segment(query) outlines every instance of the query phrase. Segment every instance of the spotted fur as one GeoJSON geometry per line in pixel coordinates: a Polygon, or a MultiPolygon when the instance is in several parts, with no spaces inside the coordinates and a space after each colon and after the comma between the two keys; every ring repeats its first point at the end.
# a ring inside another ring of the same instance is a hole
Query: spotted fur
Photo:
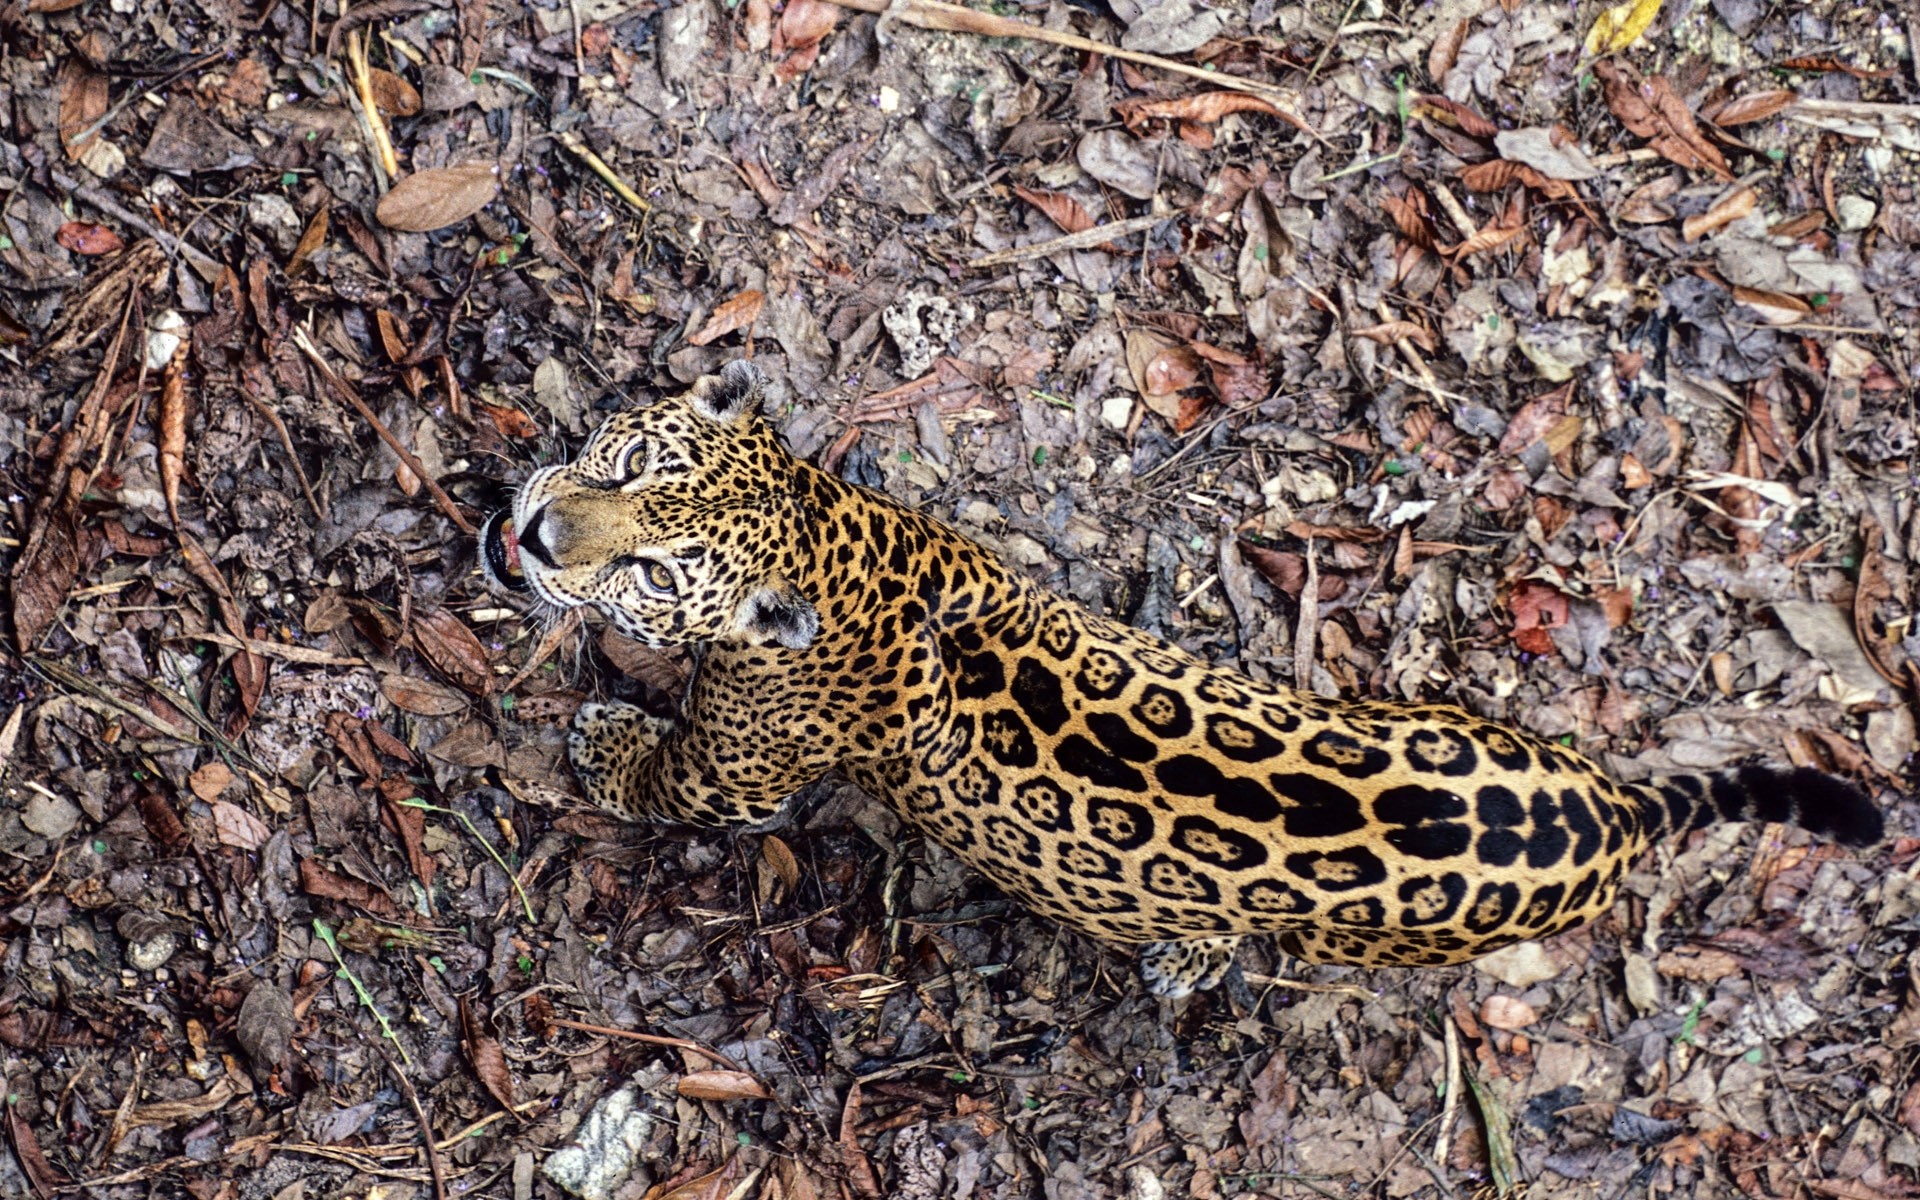
{"type": "Polygon", "coordinates": [[[742,361],[678,398],[609,417],[573,464],[539,471],[487,529],[484,559],[497,579],[559,607],[592,606],[624,635],[657,647],[697,644],[706,650],[678,721],[663,721],[621,704],[582,707],[569,748],[592,802],[629,818],[711,825],[760,822],[823,772],[839,769],[1032,909],[1111,943],[1143,947],[1142,968],[1153,990],[1172,996],[1218,982],[1240,934],[1269,933],[1302,960],[1371,965],[1444,965],[1573,927],[1608,909],[1626,869],[1656,840],[1721,820],[1790,821],[1853,846],[1880,839],[1881,815],[1855,787],[1815,771],[1757,767],[1622,786],[1578,753],[1441,705],[1333,701],[1260,683],[1050,594],[941,523],[795,460],[758,416],[764,378],[742,361]]]}

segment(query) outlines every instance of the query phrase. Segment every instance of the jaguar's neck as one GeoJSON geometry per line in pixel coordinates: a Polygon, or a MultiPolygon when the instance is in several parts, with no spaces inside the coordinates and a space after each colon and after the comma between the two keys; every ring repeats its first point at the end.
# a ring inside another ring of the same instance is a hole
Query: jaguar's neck
{"type": "Polygon", "coordinates": [[[812,578],[830,580],[828,606],[822,620],[833,620],[835,609],[855,598],[862,618],[871,620],[879,612],[897,613],[900,625],[950,628],[1031,604],[1037,588],[987,550],[932,517],[905,507],[886,495],[806,466],[803,507],[807,541],[819,570],[812,578]]]}

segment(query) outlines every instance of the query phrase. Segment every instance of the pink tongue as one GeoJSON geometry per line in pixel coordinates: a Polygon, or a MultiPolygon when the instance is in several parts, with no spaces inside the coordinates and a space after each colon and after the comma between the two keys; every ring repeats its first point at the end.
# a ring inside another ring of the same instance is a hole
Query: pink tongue
{"type": "Polygon", "coordinates": [[[518,540],[513,522],[510,518],[502,522],[501,534],[506,553],[506,564],[509,570],[517,575],[522,573],[518,540]]]}

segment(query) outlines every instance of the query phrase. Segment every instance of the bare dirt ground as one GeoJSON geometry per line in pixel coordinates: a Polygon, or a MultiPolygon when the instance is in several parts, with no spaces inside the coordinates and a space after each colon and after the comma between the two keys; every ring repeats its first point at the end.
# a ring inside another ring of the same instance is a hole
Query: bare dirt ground
{"type": "Polygon", "coordinates": [[[11,641],[0,661],[0,1057],[7,1079],[0,1195],[279,1198],[581,1194],[634,1198],[1229,1197],[1901,1197],[1920,1193],[1920,809],[1904,794],[1914,740],[1920,264],[1920,6],[1667,0],[1585,46],[1603,5],[1517,0],[996,3],[994,15],[1203,67],[1198,77],[979,26],[941,32],[924,2],[877,17],[810,0],[286,3],[17,0],[0,10],[0,444],[11,641]],[[526,471],[569,453],[602,412],[750,353],[778,380],[778,418],[797,451],[951,520],[1058,588],[1249,671],[1327,693],[1445,699],[1575,745],[1631,775],[1762,757],[1832,768],[1882,794],[1889,841],[1851,854],[1774,827],[1710,830],[1649,858],[1608,921],[1475,967],[1427,972],[1296,969],[1254,946],[1223,990],[1172,1006],[1147,997],[1126,960],[1023,914],[855,790],[827,780],[775,831],[736,836],[629,828],[584,809],[559,753],[566,718],[585,696],[673,690],[680,665],[589,632],[553,642],[482,585],[467,527],[526,471]]]}

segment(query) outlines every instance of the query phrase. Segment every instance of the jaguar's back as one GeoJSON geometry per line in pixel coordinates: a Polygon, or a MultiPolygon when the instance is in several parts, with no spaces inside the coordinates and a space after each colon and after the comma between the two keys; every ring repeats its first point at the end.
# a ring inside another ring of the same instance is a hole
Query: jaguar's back
{"type": "Polygon", "coordinates": [[[1879,840],[1882,818],[1859,789],[1816,771],[1757,768],[1622,787],[1580,754],[1440,705],[1333,702],[1260,683],[1045,592],[956,531],[790,457],[758,418],[758,373],[739,363],[686,398],[628,417],[574,465],[536,475],[508,517],[489,522],[488,563],[522,561],[531,587],[550,603],[594,605],[631,637],[710,646],[679,723],[656,723],[623,706],[583,708],[572,753],[593,800],[625,814],[717,823],[765,819],[791,791],[838,767],[1033,909],[1108,941],[1144,946],[1143,971],[1170,996],[1217,981],[1240,934],[1274,932],[1287,950],[1307,960],[1407,966],[1451,963],[1584,922],[1609,907],[1624,871],[1658,837],[1718,820],[1790,820],[1851,845],[1879,840]],[[618,478],[641,447],[651,460],[703,458],[715,468],[618,478]],[[700,454],[662,450],[667,428],[696,430],[700,454]]]}

